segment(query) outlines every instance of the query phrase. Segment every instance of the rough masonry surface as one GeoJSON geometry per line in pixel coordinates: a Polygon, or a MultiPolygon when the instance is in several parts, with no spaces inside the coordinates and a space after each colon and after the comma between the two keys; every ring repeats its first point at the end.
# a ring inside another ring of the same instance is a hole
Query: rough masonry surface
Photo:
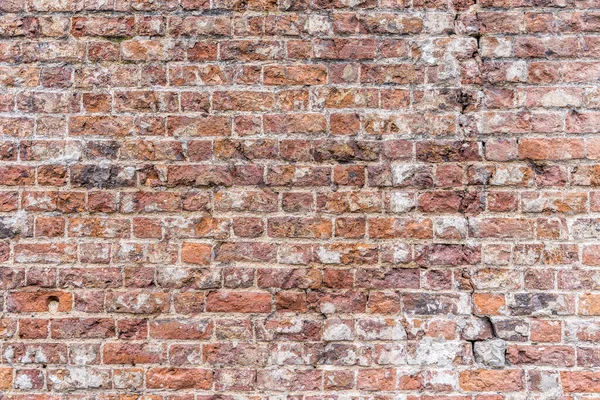
{"type": "Polygon", "coordinates": [[[596,0],[0,0],[0,400],[600,400],[600,115],[600,2],[596,0]]]}

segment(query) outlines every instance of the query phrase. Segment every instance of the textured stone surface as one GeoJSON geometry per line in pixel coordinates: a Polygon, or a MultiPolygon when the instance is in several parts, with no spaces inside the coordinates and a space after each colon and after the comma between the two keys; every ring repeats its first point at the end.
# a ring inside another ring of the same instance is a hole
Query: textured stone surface
{"type": "Polygon", "coordinates": [[[594,400],[600,392],[600,270],[600,138],[600,3],[594,0],[0,0],[0,400],[347,400],[594,400]]]}
{"type": "Polygon", "coordinates": [[[500,339],[496,339],[494,340],[478,341],[474,343],[474,348],[473,348],[476,361],[490,367],[500,367],[505,366],[506,342],[500,339]]]}

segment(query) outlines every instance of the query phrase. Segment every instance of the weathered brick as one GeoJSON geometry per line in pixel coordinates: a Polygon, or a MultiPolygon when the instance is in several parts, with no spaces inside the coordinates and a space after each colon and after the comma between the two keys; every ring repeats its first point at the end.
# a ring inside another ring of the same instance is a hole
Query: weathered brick
{"type": "Polygon", "coordinates": [[[51,320],[50,331],[51,338],[60,339],[96,338],[107,338],[114,337],[115,333],[115,325],[114,320],[107,318],[64,318],[60,319],[51,320]]]}
{"type": "Polygon", "coordinates": [[[395,395],[410,400],[499,400],[503,398],[587,398],[600,391],[594,369],[600,366],[598,315],[600,211],[600,142],[594,135],[599,132],[600,13],[596,3],[512,0],[381,0],[284,0],[0,0],[0,265],[2,362],[0,390],[7,399],[66,400],[135,396],[156,400],[277,397],[284,393],[309,400],[346,393],[382,399],[395,395]]]}
{"type": "Polygon", "coordinates": [[[257,313],[261,313],[270,312],[271,308],[271,295],[267,293],[255,292],[243,292],[239,293],[223,291],[210,293],[207,297],[207,302],[206,307],[208,312],[234,312],[257,313]]]}
{"type": "Polygon", "coordinates": [[[575,363],[575,352],[573,348],[566,346],[538,346],[514,345],[507,348],[507,359],[514,365],[526,364],[559,366],[566,367],[572,367],[575,363]]]}
{"type": "Polygon", "coordinates": [[[146,373],[146,381],[147,387],[154,389],[201,389],[206,390],[211,388],[213,383],[213,375],[210,370],[195,368],[171,368],[157,367],[149,369],[146,373]]]}
{"type": "Polygon", "coordinates": [[[597,393],[600,392],[600,387],[598,384],[598,373],[591,371],[561,371],[560,376],[563,390],[568,393],[577,392],[597,393]]]}
{"type": "Polygon", "coordinates": [[[165,345],[144,343],[140,344],[124,343],[105,343],[103,350],[103,359],[105,364],[129,364],[134,365],[139,364],[158,363],[165,360],[166,356],[165,345]]]}
{"type": "Polygon", "coordinates": [[[503,391],[510,392],[523,390],[524,384],[524,373],[519,370],[505,370],[501,371],[489,370],[469,370],[459,373],[459,379],[460,387],[465,390],[478,392],[495,391],[503,391]]]}

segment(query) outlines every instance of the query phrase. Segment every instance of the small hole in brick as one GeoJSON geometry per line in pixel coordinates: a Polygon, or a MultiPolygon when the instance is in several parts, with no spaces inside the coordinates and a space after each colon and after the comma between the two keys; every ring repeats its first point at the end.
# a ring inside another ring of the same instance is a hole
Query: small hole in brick
{"type": "Polygon", "coordinates": [[[58,297],[54,296],[49,296],[47,300],[48,310],[51,313],[56,313],[58,310],[59,305],[59,301],[58,297]]]}

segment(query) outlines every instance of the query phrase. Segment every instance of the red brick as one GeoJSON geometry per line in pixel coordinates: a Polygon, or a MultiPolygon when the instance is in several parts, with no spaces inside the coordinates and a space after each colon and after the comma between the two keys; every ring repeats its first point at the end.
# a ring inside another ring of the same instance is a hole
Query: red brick
{"type": "Polygon", "coordinates": [[[519,157],[522,159],[545,160],[563,160],[584,158],[584,142],[580,139],[522,139],[519,143],[519,157]]]}
{"type": "Polygon", "coordinates": [[[139,291],[130,291],[126,292],[108,292],[105,301],[107,311],[121,313],[147,314],[151,314],[163,312],[167,310],[169,306],[169,297],[168,293],[161,292],[139,291]]]}
{"type": "Polygon", "coordinates": [[[229,40],[222,45],[220,56],[222,60],[260,61],[269,60],[277,60],[282,58],[284,49],[281,42],[272,40],[229,40]]]}
{"type": "Polygon", "coordinates": [[[55,319],[51,321],[50,330],[51,337],[55,339],[104,338],[110,338],[115,336],[115,325],[114,320],[107,318],[63,318],[61,319],[55,319]]]}
{"type": "Polygon", "coordinates": [[[215,251],[217,261],[226,262],[238,261],[253,262],[270,262],[275,260],[276,252],[275,253],[276,248],[272,244],[266,243],[244,242],[239,242],[235,243],[229,242],[227,243],[222,243],[215,251]]]}
{"type": "Polygon", "coordinates": [[[522,371],[518,370],[504,370],[500,371],[494,370],[481,370],[469,370],[459,373],[459,382],[461,389],[468,391],[482,392],[493,391],[501,391],[510,392],[522,390],[524,386],[524,375],[522,371]]]}
{"type": "Polygon", "coordinates": [[[133,126],[133,118],[124,116],[123,117],[101,116],[80,116],[78,117],[71,117],[69,120],[69,131],[72,136],[98,136],[121,137],[132,134],[133,126]]]}
{"type": "Polygon", "coordinates": [[[514,365],[528,364],[544,366],[563,367],[571,367],[575,365],[575,352],[573,348],[566,346],[544,346],[534,345],[530,346],[524,345],[514,345],[507,348],[507,359],[514,365]]]}
{"type": "Polygon", "coordinates": [[[267,347],[263,345],[248,343],[240,343],[236,345],[227,342],[204,344],[202,347],[202,360],[209,365],[220,366],[259,366],[264,365],[267,355],[267,347]]]}
{"type": "Polygon", "coordinates": [[[481,315],[501,315],[505,314],[506,306],[506,302],[504,294],[484,293],[474,293],[474,305],[475,313],[481,315]]]}
{"type": "Polygon", "coordinates": [[[21,319],[19,322],[19,334],[21,338],[26,339],[44,339],[48,337],[48,321],[44,319],[36,319],[32,318],[30,319],[21,319]]]}
{"type": "Polygon", "coordinates": [[[271,311],[271,302],[272,298],[269,293],[259,292],[240,292],[240,293],[224,291],[218,291],[209,294],[207,297],[206,307],[208,312],[230,312],[253,313],[267,313],[271,311]]]}
{"type": "Polygon", "coordinates": [[[4,368],[0,368],[0,389],[7,390],[8,390],[12,388],[13,376],[13,369],[8,367],[2,367],[4,368]]]}
{"type": "Polygon", "coordinates": [[[362,390],[369,391],[389,391],[394,389],[396,376],[394,369],[362,369],[358,371],[357,382],[357,387],[362,390]]]}
{"type": "Polygon", "coordinates": [[[178,368],[157,367],[149,369],[146,373],[146,386],[153,389],[196,389],[207,390],[211,388],[213,383],[213,375],[210,370],[195,368],[178,368]]]}
{"type": "Polygon", "coordinates": [[[21,292],[9,293],[7,301],[7,307],[9,311],[21,313],[32,312],[67,312],[72,310],[73,296],[70,292],[56,291],[35,291],[33,292],[21,292]]]}
{"type": "Polygon", "coordinates": [[[568,393],[577,392],[600,393],[600,386],[598,383],[599,374],[597,372],[589,371],[561,371],[560,376],[563,390],[568,393]]]}
{"type": "Polygon", "coordinates": [[[167,128],[170,135],[175,136],[230,136],[231,126],[230,118],[213,116],[192,117],[178,116],[173,116],[168,118],[167,123],[167,128]]]}
{"type": "Polygon", "coordinates": [[[211,246],[206,244],[190,243],[184,243],[182,246],[182,261],[187,263],[198,264],[204,265],[209,264],[211,257],[211,246]]]}
{"type": "Polygon", "coordinates": [[[134,365],[139,364],[158,363],[164,361],[166,357],[166,348],[164,345],[160,345],[147,343],[138,344],[128,343],[105,343],[103,350],[103,359],[105,364],[129,364],[134,365]]]}
{"type": "Polygon", "coordinates": [[[326,119],[321,114],[287,114],[285,115],[277,114],[267,115],[264,118],[265,131],[269,133],[278,134],[290,134],[294,133],[313,134],[323,132],[326,130],[326,119]]]}
{"type": "Polygon", "coordinates": [[[264,85],[314,85],[325,84],[327,80],[327,68],[323,65],[300,65],[296,66],[283,67],[277,66],[268,66],[264,68],[264,85]]]}
{"type": "Polygon", "coordinates": [[[363,40],[339,38],[337,39],[320,39],[315,42],[313,46],[314,55],[318,58],[323,59],[371,59],[376,57],[377,51],[376,42],[371,39],[363,40]]]}
{"type": "Polygon", "coordinates": [[[213,330],[213,323],[209,320],[180,320],[173,319],[169,320],[155,320],[150,323],[150,337],[158,339],[196,340],[207,339],[211,337],[213,330]]]}
{"type": "Polygon", "coordinates": [[[268,221],[268,235],[272,237],[310,238],[323,239],[331,237],[332,233],[332,224],[330,220],[324,219],[312,219],[292,217],[282,217],[278,218],[270,218],[268,221]]]}
{"type": "Polygon", "coordinates": [[[183,60],[184,56],[184,48],[176,42],[172,42],[149,39],[133,39],[122,42],[121,47],[121,55],[123,60],[136,62],[149,61],[164,61],[168,59],[177,60],[183,60]]]}
{"type": "Polygon", "coordinates": [[[75,36],[90,36],[113,37],[123,37],[132,36],[134,32],[134,19],[130,17],[122,18],[115,18],[93,17],[89,18],[83,17],[78,17],[72,19],[72,34],[75,36]]]}
{"type": "Polygon", "coordinates": [[[354,113],[350,113],[348,114],[332,114],[330,118],[330,125],[332,134],[341,135],[350,135],[357,134],[360,129],[360,116],[354,113]]]}
{"type": "Polygon", "coordinates": [[[580,315],[600,315],[600,296],[593,294],[583,294],[579,296],[579,304],[578,309],[580,315]]]}

